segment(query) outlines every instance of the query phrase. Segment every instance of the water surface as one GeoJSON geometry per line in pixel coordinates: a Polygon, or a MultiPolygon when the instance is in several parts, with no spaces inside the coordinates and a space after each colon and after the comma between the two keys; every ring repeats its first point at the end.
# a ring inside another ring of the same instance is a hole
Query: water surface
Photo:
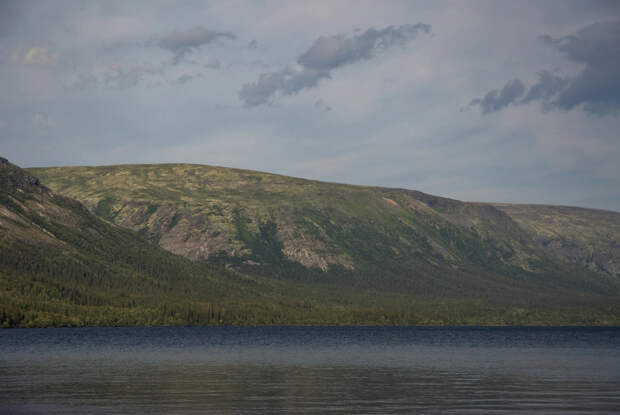
{"type": "Polygon", "coordinates": [[[201,328],[84,328],[1,330],[0,335],[0,414],[241,414],[297,413],[302,414],[486,413],[490,414],[515,413],[612,414],[620,411],[620,328],[495,328],[347,327],[205,327],[201,328]]]}

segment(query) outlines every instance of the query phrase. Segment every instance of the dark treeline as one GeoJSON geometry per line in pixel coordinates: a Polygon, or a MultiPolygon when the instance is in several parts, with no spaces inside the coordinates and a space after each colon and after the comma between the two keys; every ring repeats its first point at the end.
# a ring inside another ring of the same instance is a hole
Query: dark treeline
{"type": "Polygon", "coordinates": [[[310,324],[414,324],[427,325],[490,324],[495,325],[518,324],[618,324],[619,307],[609,304],[594,308],[590,305],[578,308],[497,306],[480,300],[422,300],[409,296],[374,296],[344,289],[330,290],[327,286],[296,284],[251,277],[217,268],[207,263],[194,263],[156,248],[142,251],[139,257],[134,256],[129,246],[106,266],[95,258],[71,257],[54,247],[38,247],[15,243],[2,249],[0,283],[0,327],[95,326],[310,324]]]}

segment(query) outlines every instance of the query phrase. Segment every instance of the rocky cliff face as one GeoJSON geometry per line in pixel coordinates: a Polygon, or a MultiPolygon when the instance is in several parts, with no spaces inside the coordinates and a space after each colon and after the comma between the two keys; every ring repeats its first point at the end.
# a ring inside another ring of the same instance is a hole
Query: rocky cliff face
{"type": "Polygon", "coordinates": [[[63,225],[74,226],[81,221],[80,215],[88,212],[79,202],[55,193],[41,183],[37,177],[30,175],[4,158],[0,158],[0,228],[3,232],[1,236],[5,239],[18,239],[28,243],[60,244],[56,237],[43,226],[33,221],[33,217],[50,220],[63,225]]]}
{"type": "Polygon", "coordinates": [[[25,171],[12,164],[7,159],[0,157],[0,187],[4,189],[14,188],[18,188],[22,189],[28,186],[39,186],[40,182],[38,178],[26,174],[25,171]]]}
{"type": "Polygon", "coordinates": [[[620,213],[591,209],[586,209],[571,207],[536,205],[515,205],[499,204],[496,206],[512,217],[543,251],[566,262],[577,264],[604,275],[620,278],[620,213]]]}

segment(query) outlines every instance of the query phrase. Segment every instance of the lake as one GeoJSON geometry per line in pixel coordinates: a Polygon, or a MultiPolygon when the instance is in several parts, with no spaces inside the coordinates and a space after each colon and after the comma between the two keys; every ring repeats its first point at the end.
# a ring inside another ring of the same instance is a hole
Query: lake
{"type": "Polygon", "coordinates": [[[620,328],[348,327],[160,327],[156,328],[73,328],[0,330],[0,414],[261,414],[284,413],[307,414],[384,414],[441,413],[616,414],[620,412],[620,328]]]}

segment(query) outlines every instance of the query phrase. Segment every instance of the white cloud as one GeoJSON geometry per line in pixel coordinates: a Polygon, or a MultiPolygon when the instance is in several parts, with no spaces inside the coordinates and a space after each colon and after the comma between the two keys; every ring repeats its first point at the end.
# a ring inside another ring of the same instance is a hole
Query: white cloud
{"type": "Polygon", "coordinates": [[[27,65],[46,66],[50,67],[56,65],[59,59],[59,55],[45,48],[37,46],[34,46],[24,51],[20,49],[14,51],[11,55],[11,63],[27,65]]]}
{"type": "Polygon", "coordinates": [[[32,122],[35,129],[42,130],[48,130],[55,127],[55,122],[52,117],[46,114],[37,113],[32,116],[32,122]]]}

